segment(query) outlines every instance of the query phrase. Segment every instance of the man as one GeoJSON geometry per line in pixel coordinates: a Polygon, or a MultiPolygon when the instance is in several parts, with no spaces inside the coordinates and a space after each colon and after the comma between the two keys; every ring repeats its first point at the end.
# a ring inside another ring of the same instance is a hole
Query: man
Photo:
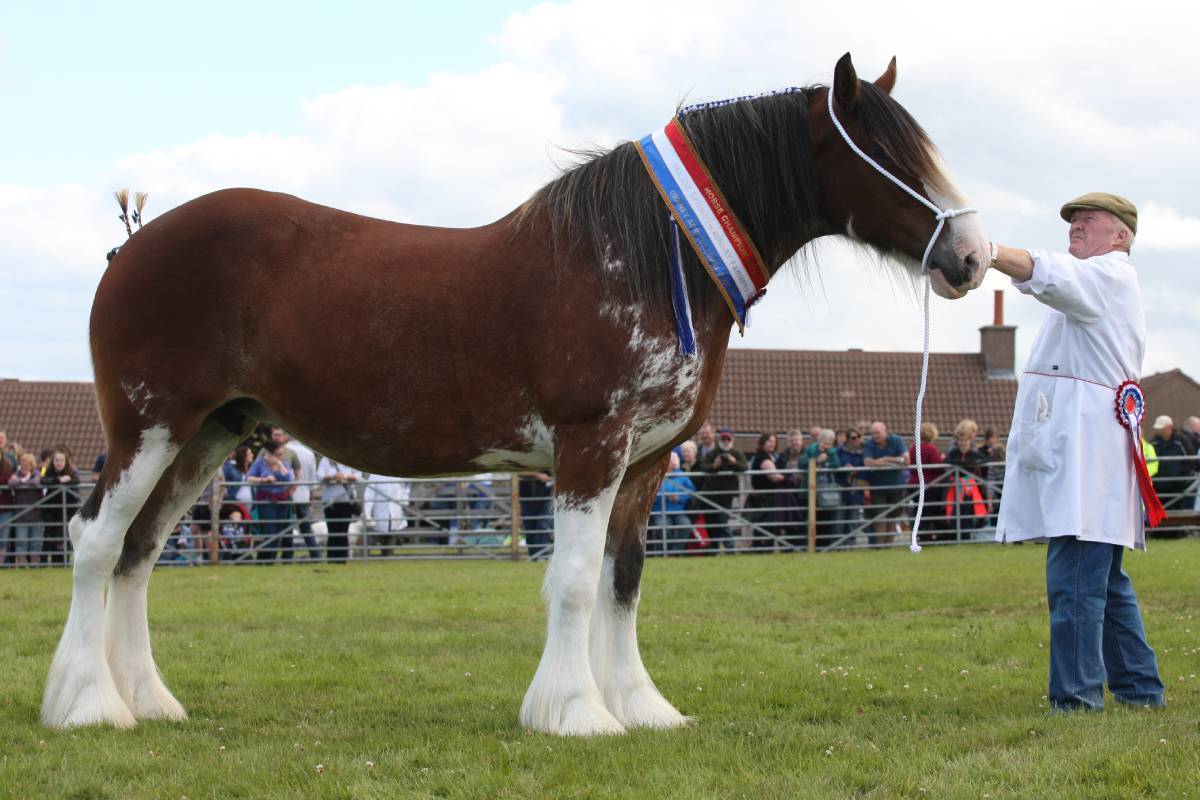
{"type": "Polygon", "coordinates": [[[717,448],[714,429],[711,423],[706,421],[701,426],[696,435],[698,461],[702,462],[709,453],[717,448]]]}
{"type": "Polygon", "coordinates": [[[1193,452],[1200,452],[1200,417],[1194,416],[1190,416],[1185,421],[1183,429],[1180,433],[1191,445],[1193,452]]]}
{"type": "Polygon", "coordinates": [[[903,468],[909,463],[908,451],[899,435],[890,434],[887,425],[880,420],[870,425],[869,436],[863,446],[863,465],[869,469],[864,473],[870,488],[870,504],[874,517],[873,532],[868,537],[872,547],[891,543],[893,520],[900,516],[905,483],[903,468]]]}
{"type": "Polygon", "coordinates": [[[272,430],[272,439],[284,445],[285,459],[290,452],[289,464],[292,466],[297,484],[292,495],[293,508],[298,524],[298,529],[303,538],[310,559],[319,560],[322,556],[311,523],[312,488],[317,482],[317,455],[312,449],[300,442],[291,438],[289,434],[281,428],[275,426],[272,430]]]}
{"type": "Polygon", "coordinates": [[[1129,257],[1137,226],[1137,209],[1126,199],[1106,193],[1091,193],[1063,205],[1061,215],[1069,224],[1069,255],[992,245],[991,266],[1012,278],[1015,287],[1051,308],[1037,336],[1018,388],[1006,460],[1006,483],[998,520],[997,540],[1048,539],[1046,575],[1050,625],[1049,701],[1056,712],[1103,709],[1105,680],[1118,703],[1163,706],[1163,688],[1153,651],[1147,643],[1136,597],[1122,565],[1124,548],[1145,549],[1142,509],[1134,468],[1132,437],[1114,417],[1115,389],[1124,381],[1137,378],[1143,362],[1145,322],[1137,276],[1129,257]]]}
{"type": "Polygon", "coordinates": [[[738,473],[748,470],[748,461],[745,455],[733,446],[734,434],[730,428],[721,428],[717,433],[717,446],[701,459],[701,470],[707,474],[704,483],[705,498],[713,505],[703,504],[707,527],[711,539],[719,543],[717,549],[735,551],[736,545],[729,519],[729,511],[740,492],[738,473]]]}
{"type": "Polygon", "coordinates": [[[1154,488],[1166,509],[1191,507],[1191,502],[1187,494],[1192,481],[1195,469],[1195,451],[1188,439],[1175,430],[1172,418],[1166,415],[1160,415],[1154,422],[1153,428],[1156,436],[1150,441],[1158,459],[1159,469],[1154,481],[1154,488]]]}

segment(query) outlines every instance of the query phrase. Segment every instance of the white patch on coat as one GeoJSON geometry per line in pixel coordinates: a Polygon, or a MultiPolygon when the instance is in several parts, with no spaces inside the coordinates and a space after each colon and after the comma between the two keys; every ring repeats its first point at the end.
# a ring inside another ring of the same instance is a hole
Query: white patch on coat
{"type": "Polygon", "coordinates": [[[608,401],[615,414],[629,402],[634,403],[630,426],[632,447],[629,460],[634,463],[644,456],[661,448],[677,438],[694,414],[703,359],[702,352],[695,360],[681,357],[675,336],[653,337],[645,334],[640,325],[634,324],[628,349],[630,361],[638,366],[632,385],[615,390],[608,401]],[[642,398],[664,393],[670,398],[670,408],[638,401],[642,398]]]}
{"type": "Polygon", "coordinates": [[[512,470],[547,470],[553,468],[554,448],[553,434],[541,418],[533,412],[526,419],[521,429],[515,435],[525,444],[525,448],[521,450],[492,449],[474,459],[474,464],[482,469],[499,471],[512,470]]]}
{"type": "Polygon", "coordinates": [[[147,389],[145,382],[140,382],[135,386],[122,382],[120,385],[131,405],[138,411],[139,415],[145,415],[149,402],[155,395],[147,389]]]}
{"type": "Polygon", "coordinates": [[[858,241],[862,241],[854,229],[853,224],[853,216],[850,216],[847,221],[846,226],[846,235],[853,240],[858,241]]]}
{"type": "Polygon", "coordinates": [[[623,726],[607,709],[591,671],[589,653],[589,629],[599,584],[608,524],[620,477],[589,503],[568,508],[556,497],[555,504],[555,547],[543,588],[549,607],[547,642],[540,663],[521,707],[520,720],[523,725],[534,730],[563,735],[615,734],[624,732],[623,726]]]}
{"type": "Polygon", "coordinates": [[[638,647],[636,624],[636,611],[639,597],[635,594],[628,605],[618,605],[615,597],[613,560],[605,556],[590,629],[590,660],[592,672],[608,710],[626,727],[674,728],[686,725],[689,719],[677,711],[657,690],[643,664],[638,647]]]}
{"type": "Polygon", "coordinates": [[[96,519],[83,521],[83,531],[74,534],[81,544],[75,555],[72,601],[64,631],[51,665],[42,705],[41,720],[49,727],[59,728],[100,723],[129,727],[136,722],[133,713],[118,691],[106,659],[104,638],[105,584],[121,553],[125,534],[157,483],[178,452],[165,427],[158,426],[143,431],[139,448],[129,466],[107,491],[96,519]]]}

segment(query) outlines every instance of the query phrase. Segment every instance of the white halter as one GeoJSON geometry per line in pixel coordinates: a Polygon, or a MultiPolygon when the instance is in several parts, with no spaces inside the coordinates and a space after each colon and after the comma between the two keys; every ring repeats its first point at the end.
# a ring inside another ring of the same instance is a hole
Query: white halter
{"type": "Polygon", "coordinates": [[[925,496],[925,485],[920,434],[923,401],[926,389],[929,357],[929,333],[930,283],[928,277],[928,260],[933,247],[947,220],[968,213],[976,213],[976,208],[942,209],[898,179],[857,146],[850,137],[836,115],[833,106],[834,88],[831,80],[827,99],[828,113],[835,127],[850,148],[855,153],[879,173],[934,213],[937,224],[922,257],[921,266],[922,274],[926,276],[924,296],[924,337],[920,385],[915,407],[914,446],[919,487],[918,508],[912,529],[910,549],[917,554],[921,549],[918,543],[918,534],[924,508],[925,496]]]}

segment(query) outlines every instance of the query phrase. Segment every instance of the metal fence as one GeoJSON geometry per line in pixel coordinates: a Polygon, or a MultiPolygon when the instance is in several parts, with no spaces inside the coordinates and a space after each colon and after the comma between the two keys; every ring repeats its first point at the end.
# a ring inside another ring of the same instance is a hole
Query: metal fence
{"type": "MultiPolygon", "coordinates": [[[[327,504],[321,501],[322,484],[289,484],[290,488],[308,487],[311,501],[256,499],[253,485],[215,483],[169,533],[160,564],[263,564],[275,562],[340,562],[351,560],[459,558],[466,559],[541,559],[553,550],[553,513],[549,497],[522,496],[517,477],[498,474],[457,479],[369,479],[356,484],[352,503],[327,504]]],[[[809,552],[907,545],[918,493],[911,468],[903,470],[904,482],[871,485],[872,477],[895,468],[818,469],[812,461],[807,471],[739,472],[735,487],[717,490],[709,472],[672,473],[653,503],[647,534],[648,556],[701,556],[728,553],[809,552]]],[[[1003,463],[960,467],[938,464],[927,487],[920,537],[923,544],[957,544],[994,541],[996,516],[1003,491],[1003,463]]],[[[0,563],[4,566],[52,566],[72,563],[67,524],[93,486],[46,487],[36,502],[0,506],[0,563]]],[[[1186,460],[1185,475],[1159,494],[1173,515],[1198,508],[1196,458],[1159,460],[1186,460]]],[[[1153,536],[1186,536],[1197,523],[1186,519],[1154,529],[1153,536]]]]}

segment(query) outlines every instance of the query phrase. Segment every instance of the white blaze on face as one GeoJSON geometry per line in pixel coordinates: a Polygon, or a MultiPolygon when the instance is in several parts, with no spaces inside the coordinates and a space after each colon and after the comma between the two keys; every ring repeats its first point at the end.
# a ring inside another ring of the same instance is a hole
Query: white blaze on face
{"type": "MultiPolygon", "coordinates": [[[[940,295],[951,297],[961,296],[968,291],[978,287],[983,281],[990,256],[990,241],[984,232],[977,212],[960,215],[947,220],[942,235],[948,237],[954,252],[960,263],[973,253],[978,264],[971,280],[965,285],[955,288],[950,286],[939,272],[933,272],[934,287],[940,295]],[[944,293],[941,288],[948,290],[953,294],[944,293]]],[[[956,187],[946,166],[939,156],[936,161],[937,168],[941,176],[940,187],[936,187],[927,182],[922,184],[926,194],[933,203],[943,210],[955,210],[972,207],[969,202],[956,187]]]]}

